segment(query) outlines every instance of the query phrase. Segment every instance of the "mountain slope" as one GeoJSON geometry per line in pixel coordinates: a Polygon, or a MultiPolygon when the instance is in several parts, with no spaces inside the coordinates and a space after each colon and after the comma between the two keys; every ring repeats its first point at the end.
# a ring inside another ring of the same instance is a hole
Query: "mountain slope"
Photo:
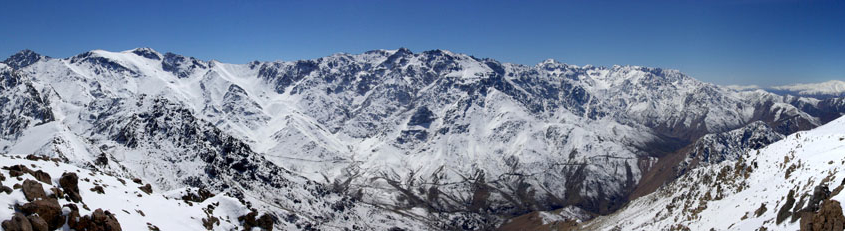
{"type": "MultiPolygon", "coordinates": [[[[845,118],[841,118],[815,129],[797,133],[761,149],[745,153],[742,158],[696,169],[652,194],[634,200],[624,208],[609,216],[597,218],[583,228],[595,230],[650,230],[676,228],[688,228],[694,230],[705,230],[713,228],[719,230],[735,229],[746,230],[761,228],[780,230],[794,230],[813,220],[820,208],[824,211],[839,211],[839,216],[843,219],[838,201],[842,201],[845,195],[840,194],[844,177],[840,169],[845,160],[845,118]]],[[[831,214],[827,221],[845,223],[845,219],[838,220],[831,214]]]]}

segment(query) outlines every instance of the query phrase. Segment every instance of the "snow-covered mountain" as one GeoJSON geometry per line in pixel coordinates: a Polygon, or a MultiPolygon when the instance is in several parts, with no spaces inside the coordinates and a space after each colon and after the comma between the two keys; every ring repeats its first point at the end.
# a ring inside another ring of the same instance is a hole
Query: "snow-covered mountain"
{"type": "Polygon", "coordinates": [[[845,96],[845,81],[835,80],[832,80],[824,82],[818,83],[801,84],[797,84],[771,87],[771,89],[775,91],[779,91],[788,94],[792,94],[801,96],[830,97],[838,97],[845,96]]]}
{"type": "Polygon", "coordinates": [[[831,80],[826,82],[814,83],[807,83],[786,85],[767,87],[763,87],[756,85],[728,85],[723,87],[739,91],[751,91],[761,89],[774,93],[784,95],[790,95],[823,99],[841,97],[845,96],[845,81],[837,80],[831,80]]]}
{"type": "Polygon", "coordinates": [[[610,215],[592,220],[582,228],[593,230],[666,230],[670,229],[685,230],[798,230],[835,230],[845,228],[845,220],[840,203],[845,195],[840,193],[845,183],[841,169],[845,161],[845,116],[814,130],[792,134],[780,141],[754,151],[745,152],[740,158],[696,169],[652,194],[636,199],[622,209],[610,215]]]}
{"type": "Polygon", "coordinates": [[[480,229],[493,228],[509,217],[533,211],[565,208],[592,214],[608,214],[621,207],[641,184],[641,180],[669,157],[732,160],[731,153],[690,156],[680,152],[681,148],[708,140],[736,140],[720,150],[744,150],[768,139],[819,126],[843,115],[845,103],[841,98],[819,99],[778,95],[764,91],[738,91],[698,81],[675,70],[630,66],[599,67],[570,65],[550,60],[532,66],[504,63],[441,50],[413,53],[406,49],[369,51],[362,54],[339,54],[312,60],[227,64],[142,48],[119,52],[96,50],[60,60],[24,51],[0,63],[0,125],[0,152],[34,154],[58,158],[73,165],[128,178],[140,178],[163,191],[192,187],[244,198],[262,213],[271,213],[278,228],[362,229],[398,228],[480,229]],[[743,137],[708,135],[764,127],[771,133],[743,137]]]}

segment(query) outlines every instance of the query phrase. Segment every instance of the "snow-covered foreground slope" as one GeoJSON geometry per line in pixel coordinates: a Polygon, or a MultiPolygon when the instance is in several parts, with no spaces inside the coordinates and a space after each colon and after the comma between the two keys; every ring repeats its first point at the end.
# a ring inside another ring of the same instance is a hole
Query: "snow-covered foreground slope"
{"type": "MultiPolygon", "coordinates": [[[[41,189],[48,198],[57,198],[57,206],[61,206],[62,223],[65,228],[72,228],[66,221],[73,209],[77,210],[80,216],[90,215],[97,209],[107,211],[117,219],[122,230],[150,230],[150,227],[157,227],[162,230],[205,230],[203,219],[209,220],[213,217],[220,222],[212,226],[214,230],[232,230],[241,227],[238,217],[245,215],[251,211],[237,199],[223,195],[216,195],[199,202],[186,201],[181,198],[187,189],[179,189],[169,192],[156,192],[148,193],[141,190],[144,185],[125,179],[83,169],[67,164],[48,160],[24,159],[22,155],[0,155],[0,165],[6,169],[0,171],[3,186],[9,187],[26,185],[24,181],[34,182],[41,185],[41,189]],[[69,197],[57,196],[53,188],[63,192],[59,194],[67,194],[60,183],[61,178],[68,173],[77,175],[78,191],[82,201],[74,201],[69,197]],[[20,176],[11,176],[13,170],[5,170],[16,165],[22,165],[34,172],[38,171],[48,174],[47,182],[40,181],[32,174],[24,173],[20,176]],[[98,186],[101,187],[102,193],[91,190],[98,186]]],[[[0,220],[7,221],[17,212],[14,208],[29,203],[24,191],[31,194],[36,192],[15,188],[10,193],[0,192],[0,220]]],[[[50,221],[42,212],[41,217],[50,221]]]]}
{"type": "Polygon", "coordinates": [[[809,131],[796,133],[761,149],[743,154],[739,160],[732,160],[696,169],[651,194],[632,201],[622,209],[610,215],[592,220],[582,227],[591,230],[666,230],[672,228],[698,230],[756,230],[762,226],[770,230],[796,230],[803,224],[812,220],[814,216],[827,216],[827,225],[836,224],[841,228],[845,221],[837,201],[845,201],[845,194],[840,193],[845,182],[845,117],[809,131]]]}

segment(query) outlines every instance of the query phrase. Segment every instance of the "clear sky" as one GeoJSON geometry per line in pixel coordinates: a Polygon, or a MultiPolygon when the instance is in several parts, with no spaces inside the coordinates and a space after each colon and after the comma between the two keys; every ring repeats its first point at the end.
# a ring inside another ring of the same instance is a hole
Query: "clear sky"
{"type": "Polygon", "coordinates": [[[151,47],[161,52],[169,51],[185,55],[234,63],[244,63],[254,60],[293,60],[317,58],[339,52],[360,53],[368,50],[406,47],[416,52],[434,49],[443,49],[508,62],[532,65],[549,58],[576,65],[639,65],[678,69],[698,79],[719,84],[754,84],[765,86],[798,82],[816,82],[834,79],[845,80],[845,0],[774,0],[574,1],[444,1],[430,0],[408,1],[176,1],[4,1],[0,7],[0,56],[7,56],[25,48],[53,57],[66,57],[94,49],[118,51],[139,47],[151,47]]]}

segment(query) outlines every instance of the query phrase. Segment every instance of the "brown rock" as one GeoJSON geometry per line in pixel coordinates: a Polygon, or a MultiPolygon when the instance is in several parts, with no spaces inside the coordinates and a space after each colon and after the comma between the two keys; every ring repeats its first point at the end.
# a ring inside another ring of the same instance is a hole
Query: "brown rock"
{"type": "Polygon", "coordinates": [[[257,220],[258,226],[259,227],[264,230],[268,231],[272,231],[273,227],[273,223],[274,223],[272,218],[270,215],[265,213],[264,215],[263,215],[257,220]]]}
{"type": "Polygon", "coordinates": [[[209,198],[214,197],[215,195],[209,191],[203,188],[199,188],[196,193],[193,192],[189,190],[185,193],[187,194],[181,197],[185,201],[189,201],[201,203],[202,202],[209,198]]]}
{"type": "Polygon", "coordinates": [[[26,217],[29,221],[32,227],[33,231],[48,231],[48,225],[46,221],[42,218],[38,216],[34,215],[30,215],[26,217]]]}
{"type": "Polygon", "coordinates": [[[31,231],[33,230],[31,225],[29,221],[23,214],[19,213],[15,213],[11,219],[2,222],[2,226],[3,230],[8,231],[31,231]]]}
{"type": "Polygon", "coordinates": [[[80,223],[81,219],[78,209],[74,210],[72,209],[70,213],[67,216],[67,225],[71,228],[77,230],[84,230],[81,227],[80,223]]]}
{"type": "Polygon", "coordinates": [[[803,214],[800,223],[800,230],[804,231],[825,230],[841,230],[845,229],[845,215],[843,215],[842,208],[839,202],[834,200],[824,200],[817,213],[806,212],[803,214]]]}
{"type": "Polygon", "coordinates": [[[272,217],[267,214],[260,216],[257,220],[258,212],[254,210],[244,216],[238,217],[238,221],[243,222],[243,226],[244,230],[251,230],[254,228],[260,228],[263,230],[271,231],[273,227],[273,221],[272,217]]]}
{"type": "Polygon", "coordinates": [[[56,187],[53,187],[50,189],[53,194],[53,197],[57,199],[59,199],[64,198],[64,194],[62,190],[56,187]]]}
{"type": "Polygon", "coordinates": [[[104,188],[102,186],[98,185],[96,185],[96,186],[90,189],[90,191],[99,193],[100,194],[104,194],[104,188]]]}
{"type": "Polygon", "coordinates": [[[40,160],[46,161],[50,160],[50,158],[45,156],[38,156],[31,154],[30,154],[26,156],[25,159],[35,161],[42,161],[40,160]]]}
{"type": "Polygon", "coordinates": [[[25,173],[19,171],[11,170],[9,172],[10,177],[16,177],[21,176],[25,173]]]}
{"type": "Polygon", "coordinates": [[[68,223],[70,227],[76,230],[101,231],[121,231],[120,225],[114,215],[107,211],[104,212],[102,209],[96,209],[91,216],[86,215],[80,218],[78,213],[74,213],[77,211],[73,211],[68,215],[69,219],[74,217],[78,218],[77,221],[70,222],[68,223]]]}
{"type": "Polygon", "coordinates": [[[138,178],[133,178],[132,180],[133,182],[138,184],[142,184],[142,180],[138,178]]]}
{"type": "Polygon", "coordinates": [[[0,186],[0,192],[5,192],[7,194],[11,194],[13,191],[13,189],[7,186],[0,186]]]}
{"type": "Polygon", "coordinates": [[[22,176],[23,174],[32,172],[29,168],[24,165],[15,165],[11,166],[8,166],[3,168],[9,170],[9,173],[11,177],[15,177],[22,176]]]}
{"type": "Polygon", "coordinates": [[[61,208],[57,200],[53,198],[46,198],[48,199],[43,199],[24,204],[21,209],[25,214],[29,215],[36,214],[47,222],[48,226],[50,230],[54,230],[59,228],[66,222],[62,214],[61,208]]]}
{"type": "Polygon", "coordinates": [[[36,199],[43,199],[47,198],[47,197],[43,188],[41,184],[35,181],[29,180],[25,180],[22,186],[22,190],[25,196],[28,201],[32,201],[36,199]]]}
{"type": "Polygon", "coordinates": [[[79,177],[74,173],[69,173],[67,172],[63,174],[59,180],[59,183],[62,189],[67,195],[69,200],[75,202],[79,202],[82,200],[81,196],[79,192],[78,183],[79,177]]]}
{"type": "Polygon", "coordinates": [[[47,173],[42,171],[42,170],[38,170],[34,172],[30,172],[30,174],[36,178],[36,179],[49,185],[52,185],[52,183],[50,175],[47,173]]]}
{"type": "Polygon", "coordinates": [[[148,194],[151,194],[153,192],[152,188],[150,184],[147,184],[141,187],[139,187],[140,190],[148,194]]]}

